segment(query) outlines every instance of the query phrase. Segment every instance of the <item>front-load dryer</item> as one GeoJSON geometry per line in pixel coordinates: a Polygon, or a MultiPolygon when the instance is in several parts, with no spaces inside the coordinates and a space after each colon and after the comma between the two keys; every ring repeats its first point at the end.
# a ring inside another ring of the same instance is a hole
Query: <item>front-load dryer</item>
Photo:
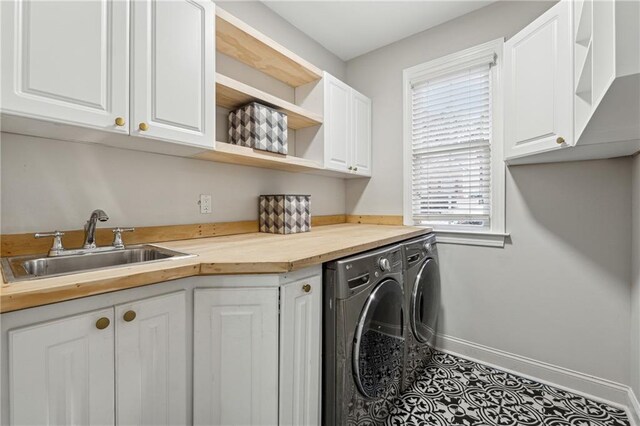
{"type": "Polygon", "coordinates": [[[402,249],[396,245],[325,264],[323,308],[323,425],[375,425],[384,423],[395,398],[400,394],[405,341],[402,249]]]}
{"type": "Polygon", "coordinates": [[[405,272],[404,283],[405,309],[407,313],[405,324],[407,328],[402,386],[403,390],[407,389],[424,371],[432,355],[436,336],[438,315],[440,307],[440,279],[438,257],[434,234],[428,234],[402,243],[405,272]]]}

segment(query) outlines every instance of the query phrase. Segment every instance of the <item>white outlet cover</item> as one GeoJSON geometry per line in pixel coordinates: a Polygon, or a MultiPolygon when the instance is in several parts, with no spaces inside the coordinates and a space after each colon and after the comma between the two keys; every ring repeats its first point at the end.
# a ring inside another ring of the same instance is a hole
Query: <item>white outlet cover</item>
{"type": "Polygon", "coordinates": [[[212,213],[212,195],[202,194],[200,196],[200,213],[203,214],[208,214],[212,213]]]}

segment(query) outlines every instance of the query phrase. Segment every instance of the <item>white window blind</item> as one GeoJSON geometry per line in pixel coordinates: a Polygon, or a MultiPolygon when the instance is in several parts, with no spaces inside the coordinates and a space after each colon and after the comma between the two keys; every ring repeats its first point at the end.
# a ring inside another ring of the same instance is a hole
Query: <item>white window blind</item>
{"type": "Polygon", "coordinates": [[[438,227],[489,228],[491,217],[491,154],[492,112],[491,63],[487,63],[414,83],[411,87],[412,199],[412,214],[415,225],[426,224],[438,227]]]}

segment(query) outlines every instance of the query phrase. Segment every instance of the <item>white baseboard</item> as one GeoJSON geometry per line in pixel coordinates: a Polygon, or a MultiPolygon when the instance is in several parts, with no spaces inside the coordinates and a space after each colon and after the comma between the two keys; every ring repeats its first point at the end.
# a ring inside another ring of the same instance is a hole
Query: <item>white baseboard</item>
{"type": "Polygon", "coordinates": [[[628,394],[628,411],[631,421],[634,426],[640,426],[640,403],[634,392],[632,388],[629,387],[628,394]]]}
{"type": "Polygon", "coordinates": [[[632,390],[629,386],[583,373],[489,347],[447,335],[437,334],[436,348],[441,351],[482,363],[502,370],[587,397],[591,399],[606,403],[626,410],[631,420],[633,426],[640,426],[640,406],[632,390]]]}

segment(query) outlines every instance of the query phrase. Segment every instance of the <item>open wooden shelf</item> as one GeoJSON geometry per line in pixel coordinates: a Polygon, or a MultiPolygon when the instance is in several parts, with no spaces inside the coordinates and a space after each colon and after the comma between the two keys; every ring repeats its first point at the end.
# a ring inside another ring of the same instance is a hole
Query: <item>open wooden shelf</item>
{"type": "Polygon", "coordinates": [[[223,142],[216,142],[215,149],[197,154],[192,157],[205,160],[250,166],[295,172],[310,172],[315,171],[319,172],[325,170],[323,166],[317,162],[293,156],[277,154],[223,142]]]}
{"type": "Polygon", "coordinates": [[[216,49],[221,52],[269,75],[293,87],[297,87],[320,79],[323,71],[282,46],[242,21],[220,8],[216,6],[216,49]]]}
{"type": "Polygon", "coordinates": [[[257,101],[272,107],[279,111],[286,113],[288,117],[288,127],[294,130],[318,125],[322,124],[322,116],[308,111],[303,108],[231,78],[217,73],[216,76],[216,104],[227,109],[235,109],[253,101],[257,101]]]}
{"type": "Polygon", "coordinates": [[[348,179],[353,179],[368,178],[369,176],[358,175],[350,172],[335,171],[326,169],[318,162],[290,155],[283,155],[217,141],[213,150],[204,151],[192,156],[192,158],[216,162],[279,170],[290,172],[301,173],[348,179]]]}

